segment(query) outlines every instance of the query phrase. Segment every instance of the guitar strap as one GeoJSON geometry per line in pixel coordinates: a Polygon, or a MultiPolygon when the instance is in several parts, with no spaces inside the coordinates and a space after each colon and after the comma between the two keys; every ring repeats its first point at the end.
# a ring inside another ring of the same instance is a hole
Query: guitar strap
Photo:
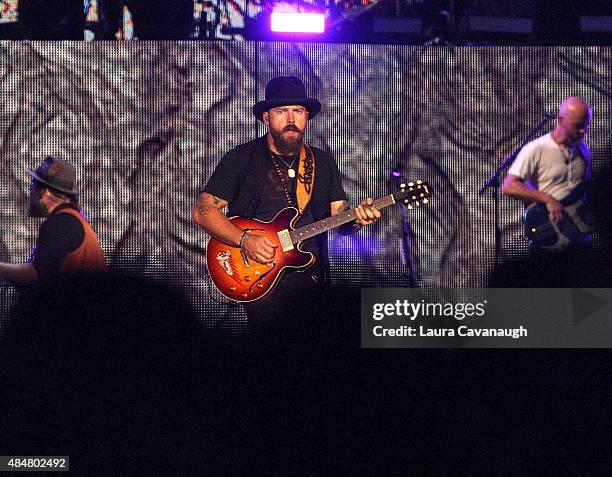
{"type": "Polygon", "coordinates": [[[300,214],[302,214],[309,202],[312,196],[313,185],[315,173],[315,164],[314,155],[311,147],[305,144],[301,152],[297,180],[296,193],[300,214]]]}

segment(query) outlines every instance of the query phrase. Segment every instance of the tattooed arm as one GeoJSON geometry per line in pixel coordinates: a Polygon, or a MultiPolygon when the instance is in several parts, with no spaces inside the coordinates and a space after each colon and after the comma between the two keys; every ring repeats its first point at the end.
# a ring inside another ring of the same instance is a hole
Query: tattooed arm
{"type": "Polygon", "coordinates": [[[199,195],[198,200],[192,210],[192,214],[194,221],[210,235],[218,240],[231,246],[237,247],[242,245],[244,251],[248,257],[260,263],[272,266],[277,245],[268,239],[267,237],[250,234],[243,239],[244,231],[233,224],[220,210],[228,204],[228,201],[204,192],[199,195]]]}
{"type": "Polygon", "coordinates": [[[219,240],[231,246],[239,246],[243,234],[242,230],[234,225],[221,211],[222,208],[228,205],[228,201],[205,192],[202,192],[192,210],[192,214],[194,221],[210,235],[219,240]]]}

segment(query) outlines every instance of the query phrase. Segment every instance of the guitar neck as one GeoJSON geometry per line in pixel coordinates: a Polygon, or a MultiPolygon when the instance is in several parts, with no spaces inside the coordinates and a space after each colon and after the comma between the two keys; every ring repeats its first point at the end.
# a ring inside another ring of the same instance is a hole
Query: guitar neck
{"type": "MultiPolygon", "coordinates": [[[[351,209],[342,212],[337,215],[326,218],[313,223],[290,232],[290,236],[293,244],[297,243],[320,234],[349,222],[354,221],[357,217],[355,209],[351,209]]],[[[374,201],[372,207],[379,209],[381,209],[396,203],[392,194],[374,201]]]]}

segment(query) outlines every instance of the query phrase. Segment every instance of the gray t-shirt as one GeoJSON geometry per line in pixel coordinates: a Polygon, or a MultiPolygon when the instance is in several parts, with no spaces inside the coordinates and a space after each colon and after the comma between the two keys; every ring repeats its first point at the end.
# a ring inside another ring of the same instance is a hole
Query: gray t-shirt
{"type": "Polygon", "coordinates": [[[554,141],[549,133],[525,145],[510,168],[509,173],[531,183],[536,189],[552,195],[555,199],[560,200],[567,196],[575,187],[585,180],[587,174],[588,148],[584,143],[566,151],[554,141]]]}

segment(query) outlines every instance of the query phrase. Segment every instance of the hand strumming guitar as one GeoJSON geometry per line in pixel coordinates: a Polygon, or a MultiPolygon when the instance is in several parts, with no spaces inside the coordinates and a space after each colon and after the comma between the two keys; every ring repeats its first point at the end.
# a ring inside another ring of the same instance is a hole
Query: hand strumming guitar
{"type": "Polygon", "coordinates": [[[260,263],[272,267],[274,259],[278,245],[273,243],[271,240],[264,236],[247,233],[246,236],[242,242],[242,249],[247,257],[260,263]]]}
{"type": "Polygon", "coordinates": [[[563,206],[553,197],[551,195],[549,200],[545,202],[546,207],[549,213],[549,217],[551,222],[556,225],[560,224],[563,219],[563,206]]]}

